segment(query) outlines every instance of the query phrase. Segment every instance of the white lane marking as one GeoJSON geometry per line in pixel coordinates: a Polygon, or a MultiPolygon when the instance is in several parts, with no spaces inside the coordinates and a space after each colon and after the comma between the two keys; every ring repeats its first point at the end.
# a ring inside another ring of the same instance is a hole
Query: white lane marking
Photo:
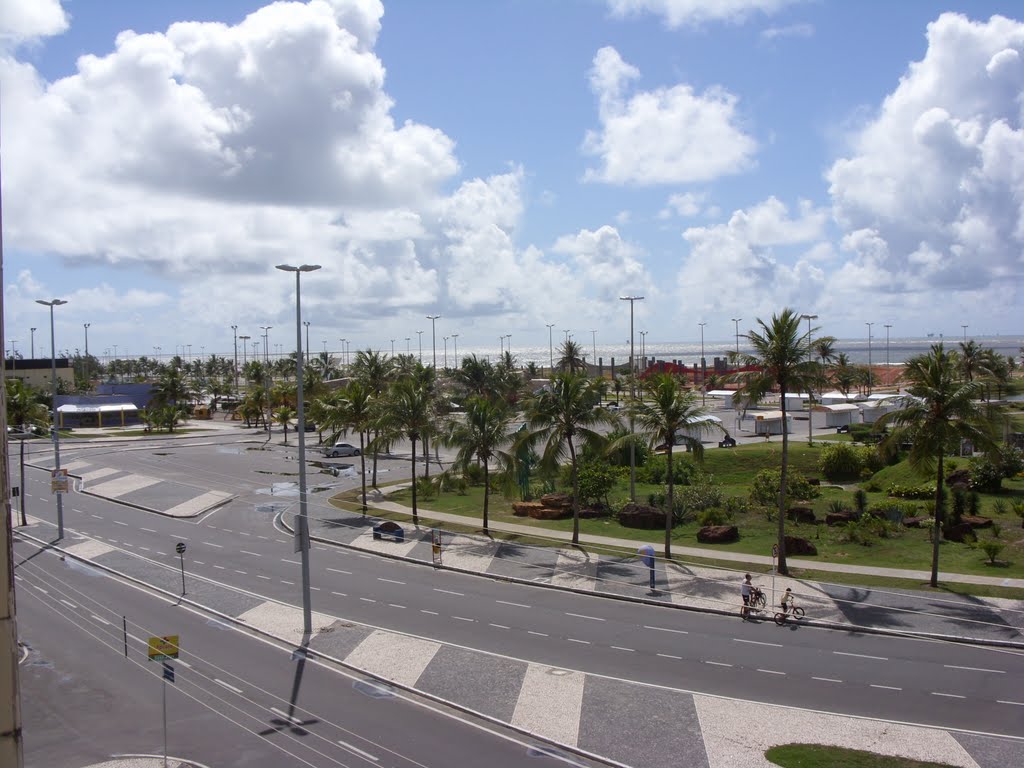
{"type": "Polygon", "coordinates": [[[507,626],[494,623],[489,623],[489,626],[496,628],[508,630],[511,627],[507,626]]]}
{"type": "Polygon", "coordinates": [[[374,599],[367,598],[363,597],[358,598],[362,601],[371,603],[375,603],[378,602],[374,599]]]}
{"type": "Polygon", "coordinates": [[[94,614],[90,614],[90,616],[93,620],[106,625],[110,625],[110,623],[104,619],[94,614]]]}
{"type": "Polygon", "coordinates": [[[388,603],[389,607],[393,607],[397,608],[402,609],[406,608],[406,606],[398,604],[388,603]]]}
{"type": "Polygon", "coordinates": [[[176,663],[187,668],[191,668],[192,666],[191,664],[179,658],[175,660],[176,663]]]}
{"type": "Polygon", "coordinates": [[[1011,701],[1007,700],[997,700],[997,703],[1003,704],[1020,706],[1024,706],[1024,702],[1011,701]]]}
{"type": "Polygon", "coordinates": [[[187,541],[189,540],[189,538],[184,536],[178,535],[176,535],[175,538],[187,541]]]}
{"type": "Polygon", "coordinates": [[[945,668],[952,669],[957,669],[961,670],[983,672],[1001,674],[1005,674],[1005,671],[992,669],[953,665],[944,665],[945,668]]]}
{"type": "Polygon", "coordinates": [[[344,748],[356,754],[357,755],[377,763],[380,760],[375,756],[338,739],[337,743],[344,748]]]}
{"type": "Polygon", "coordinates": [[[377,580],[384,582],[397,584],[401,585],[405,585],[405,582],[386,578],[381,577],[377,577],[377,580]]]}
{"type": "Polygon", "coordinates": [[[947,693],[939,692],[931,692],[931,696],[932,695],[951,698],[962,699],[966,699],[966,696],[947,693]]]}
{"type": "Polygon", "coordinates": [[[711,661],[704,661],[704,663],[711,665],[726,667],[733,667],[733,664],[711,661]]]}
{"type": "Polygon", "coordinates": [[[681,660],[682,658],[683,657],[669,654],[658,653],[657,656],[665,658],[668,658],[676,660],[681,660]]]}
{"type": "Polygon", "coordinates": [[[786,673],[784,672],[765,669],[758,668],[756,671],[769,674],[778,675],[786,675],[786,673]]]}
{"type": "Polygon", "coordinates": [[[424,609],[421,609],[420,612],[431,615],[439,615],[438,612],[428,610],[424,609]]]}
{"type": "Polygon", "coordinates": [[[47,590],[41,587],[35,585],[31,585],[36,589],[44,594],[49,594],[47,590]]]}
{"type": "Polygon", "coordinates": [[[139,549],[143,551],[147,551],[147,552],[151,551],[151,549],[147,547],[139,546],[139,549]]]}
{"type": "Polygon", "coordinates": [[[218,529],[218,527],[211,524],[208,524],[207,527],[213,529],[218,529]]]}
{"type": "Polygon", "coordinates": [[[438,588],[434,588],[433,591],[459,596],[465,596],[464,593],[443,589],[438,588]]]}
{"type": "Polygon", "coordinates": [[[736,642],[751,644],[774,647],[782,647],[782,645],[777,643],[757,641],[734,638],[732,639],[736,642]]]}
{"type": "Polygon", "coordinates": [[[112,521],[116,524],[123,526],[128,527],[128,524],[124,522],[116,520],[112,521]]]}
{"type": "Polygon", "coordinates": [[[281,583],[288,585],[293,585],[296,583],[294,582],[285,580],[281,580],[281,583]]]}
{"type": "Polygon", "coordinates": [[[319,587],[314,586],[310,586],[310,589],[314,591],[321,591],[321,588],[319,587]]]}
{"type": "Polygon", "coordinates": [[[257,553],[249,551],[243,550],[239,550],[239,552],[245,554],[258,557],[263,556],[259,553],[257,553]]]}
{"type": "Polygon", "coordinates": [[[833,654],[837,655],[841,655],[875,660],[880,660],[887,661],[890,660],[886,657],[881,657],[877,656],[854,653],[837,651],[833,651],[833,654]]]}
{"type": "Polygon", "coordinates": [[[534,635],[537,636],[547,637],[550,636],[546,633],[539,632],[535,631],[529,631],[528,629],[528,634],[534,635]]]}
{"type": "Polygon", "coordinates": [[[569,616],[596,621],[607,621],[603,618],[579,614],[574,613],[566,612],[566,615],[569,616]]]}
{"type": "Polygon", "coordinates": [[[16,581],[22,581],[23,579],[19,575],[15,575],[14,577],[16,581]]]}
{"type": "Polygon", "coordinates": [[[287,721],[295,725],[301,725],[302,721],[298,718],[296,718],[275,707],[271,707],[270,711],[278,715],[287,721]]]}
{"type": "Polygon", "coordinates": [[[225,567],[220,565],[215,564],[214,563],[213,568],[222,570],[226,570],[226,568],[225,567]]]}
{"type": "Polygon", "coordinates": [[[475,620],[471,618],[462,617],[458,616],[452,616],[453,619],[468,622],[475,622],[475,620]]]}
{"type": "Polygon", "coordinates": [[[523,604],[501,600],[496,600],[496,603],[501,604],[517,607],[526,608],[530,608],[531,606],[523,604]]]}
{"type": "Polygon", "coordinates": [[[251,536],[252,534],[247,532],[241,531],[239,531],[239,534],[242,535],[251,536]]]}
{"type": "Polygon", "coordinates": [[[279,539],[275,539],[275,542],[282,544],[287,544],[288,542],[284,540],[279,539]]]}
{"type": "Polygon", "coordinates": [[[216,548],[224,548],[222,547],[224,546],[210,542],[205,541],[201,543],[203,543],[216,548]]]}
{"type": "Polygon", "coordinates": [[[589,641],[572,638],[567,638],[568,641],[580,644],[593,644],[589,641]]]}
{"type": "Polygon", "coordinates": [[[332,590],[331,594],[334,595],[338,596],[347,597],[346,593],[337,592],[332,590]]]}
{"type": "Polygon", "coordinates": [[[156,551],[156,554],[160,556],[167,556],[167,553],[165,553],[160,551],[156,551]]]}
{"type": "Polygon", "coordinates": [[[332,572],[338,573],[346,575],[352,575],[352,572],[344,570],[327,567],[326,570],[332,572]]]}
{"type": "Polygon", "coordinates": [[[246,575],[247,575],[247,572],[242,570],[236,569],[235,568],[235,572],[239,574],[246,575]]]}
{"type": "Polygon", "coordinates": [[[281,558],[281,562],[284,562],[290,564],[295,564],[300,565],[301,563],[300,561],[296,561],[284,558],[281,558]]]}
{"type": "Polygon", "coordinates": [[[195,564],[202,565],[206,565],[206,563],[202,561],[198,561],[194,560],[192,562],[195,564]]]}
{"type": "Polygon", "coordinates": [[[899,687],[890,686],[875,684],[871,684],[870,687],[875,688],[886,690],[891,690],[900,691],[903,689],[899,687]]]}
{"type": "Polygon", "coordinates": [[[225,532],[233,533],[235,532],[229,529],[223,528],[225,529],[221,529],[225,532]]]}
{"type": "Polygon", "coordinates": [[[157,533],[157,531],[156,530],[142,527],[139,530],[152,533],[157,533]]]}
{"type": "Polygon", "coordinates": [[[78,606],[71,602],[65,599],[61,598],[60,601],[61,602],[73,609],[77,609],[79,607],[78,606]]]}
{"type": "Polygon", "coordinates": [[[635,649],[612,645],[614,646],[609,646],[613,649],[623,651],[631,652],[635,652],[635,649]]]}
{"type": "Polygon", "coordinates": [[[90,513],[92,517],[96,518],[97,519],[104,519],[103,517],[95,514],[90,513]]]}
{"type": "Polygon", "coordinates": [[[844,681],[837,679],[821,677],[812,677],[813,680],[836,683],[841,683],[844,681]]]}
{"type": "Polygon", "coordinates": [[[265,540],[269,540],[269,537],[262,535],[257,535],[257,539],[258,538],[265,540]]]}
{"type": "Polygon", "coordinates": [[[688,631],[645,625],[644,624],[644,628],[647,629],[666,632],[681,634],[689,634],[688,631]]]}
{"type": "Polygon", "coordinates": [[[236,687],[214,677],[214,682],[229,690],[230,690],[236,694],[240,695],[243,693],[242,689],[236,687]]]}

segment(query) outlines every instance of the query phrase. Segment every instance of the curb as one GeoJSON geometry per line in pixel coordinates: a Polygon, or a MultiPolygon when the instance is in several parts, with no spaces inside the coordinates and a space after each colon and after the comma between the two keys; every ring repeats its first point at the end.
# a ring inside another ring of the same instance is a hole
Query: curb
{"type": "MultiPolygon", "coordinates": [[[[463,568],[443,565],[437,566],[427,562],[392,553],[373,551],[373,555],[436,569],[443,569],[472,576],[536,587],[558,590],[588,596],[693,612],[733,617],[737,615],[735,611],[678,604],[641,597],[594,591],[568,586],[529,581],[517,577],[494,574],[485,574],[463,568]]],[[[904,637],[990,647],[1024,650],[1024,641],[1002,640],[908,630],[897,630],[816,619],[801,619],[796,625],[836,631],[858,632],[893,637],[904,637]]],[[[309,540],[362,553],[367,551],[353,545],[324,538],[310,533],[309,540]]],[[[294,535],[294,528],[284,520],[284,512],[278,512],[275,518],[288,532],[294,535]]],[[[770,620],[767,613],[763,621],[770,620]]]]}

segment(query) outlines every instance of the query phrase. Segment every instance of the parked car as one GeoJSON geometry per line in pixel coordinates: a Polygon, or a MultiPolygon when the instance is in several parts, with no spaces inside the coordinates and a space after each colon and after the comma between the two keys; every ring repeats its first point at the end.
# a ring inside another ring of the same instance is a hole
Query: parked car
{"type": "Polygon", "coordinates": [[[348,443],[337,443],[332,446],[325,448],[324,453],[325,457],[330,458],[354,456],[360,456],[360,449],[348,443]]]}

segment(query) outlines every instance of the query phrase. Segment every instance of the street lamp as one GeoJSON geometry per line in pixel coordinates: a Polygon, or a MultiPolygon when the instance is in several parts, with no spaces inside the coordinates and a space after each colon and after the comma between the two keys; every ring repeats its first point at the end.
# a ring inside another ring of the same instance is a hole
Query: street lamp
{"type": "Polygon", "coordinates": [[[342,345],[343,364],[347,367],[348,363],[347,350],[347,338],[338,338],[342,345]]]}
{"type": "Polygon", "coordinates": [[[423,330],[417,330],[416,332],[418,336],[419,357],[419,361],[422,366],[422,338],[423,330]]]}
{"type": "MultiPolygon", "coordinates": [[[[813,445],[812,432],[813,410],[813,387],[809,387],[808,400],[808,445],[813,445]]],[[[811,321],[819,318],[816,314],[801,314],[800,319],[806,319],[808,324],[808,330],[807,334],[808,340],[808,355],[813,361],[813,355],[811,349],[811,321]]]]}
{"type": "MultiPolygon", "coordinates": [[[[54,317],[54,308],[68,303],[66,300],[54,299],[50,301],[36,300],[38,304],[49,307],[50,311],[51,343],[51,380],[52,402],[52,422],[51,429],[54,453],[54,477],[60,477],[60,460],[59,443],[57,393],[54,317]]],[[[56,493],[57,501],[57,513],[58,539],[62,539],[64,535],[63,518],[63,494],[59,489],[56,493]]]]}
{"type": "Polygon", "coordinates": [[[596,329],[591,330],[592,335],[593,355],[593,363],[596,367],[597,363],[596,344],[596,329]]]}
{"type": "Polygon", "coordinates": [[[309,551],[309,538],[306,479],[304,402],[302,360],[302,333],[300,281],[302,272],[311,272],[321,269],[320,265],[302,265],[297,267],[283,264],[275,267],[280,270],[295,273],[296,283],[296,378],[297,416],[299,479],[299,502],[300,508],[296,528],[296,540],[301,556],[304,644],[308,642],[312,632],[309,551]]]}
{"type": "Polygon", "coordinates": [[[269,365],[269,344],[268,340],[269,334],[269,330],[273,328],[272,326],[260,326],[260,329],[264,331],[263,335],[264,349],[264,362],[269,365]]]}
{"type": "Polygon", "coordinates": [[[701,378],[702,400],[702,405],[706,404],[706,388],[705,384],[706,378],[706,363],[704,351],[704,328],[707,324],[707,322],[700,322],[701,352],[700,356],[701,366],[701,378]]]}
{"type": "Polygon", "coordinates": [[[872,390],[872,380],[873,376],[872,365],[872,349],[871,345],[872,337],[871,330],[874,323],[872,322],[865,322],[868,329],[868,395],[870,395],[872,390]]]}
{"type": "Polygon", "coordinates": [[[310,364],[309,354],[310,354],[309,330],[310,326],[310,321],[302,321],[303,326],[305,326],[306,340],[306,365],[310,364]]]}
{"type": "Polygon", "coordinates": [[[447,369],[447,344],[448,336],[443,336],[444,344],[444,368],[447,369]]]}
{"type": "MultiPolygon", "coordinates": [[[[236,338],[242,341],[243,363],[243,369],[247,363],[247,343],[252,336],[246,335],[241,335],[236,338]]],[[[236,395],[237,393],[238,387],[237,364],[236,367],[236,395]]],[[[236,354],[237,357],[237,351],[236,354]]]]}
{"type": "Polygon", "coordinates": [[[394,348],[394,344],[395,340],[393,337],[391,340],[390,338],[391,348],[391,356],[394,357],[395,353],[394,348]]]}
{"type": "Polygon", "coordinates": [[[565,337],[564,341],[567,343],[569,341],[570,335],[569,337],[570,331],[572,329],[564,329],[563,331],[565,335],[565,337]]]}
{"type": "Polygon", "coordinates": [[[505,337],[509,340],[508,343],[508,354],[511,358],[511,340],[512,334],[506,334],[505,337]]]}
{"type": "Polygon", "coordinates": [[[238,325],[230,325],[233,332],[233,344],[234,352],[233,356],[235,388],[236,394],[238,390],[238,363],[237,359],[238,349],[238,335],[237,333],[238,325]]]}
{"type": "Polygon", "coordinates": [[[452,335],[454,346],[454,356],[455,366],[459,368],[460,364],[457,346],[457,339],[460,334],[456,333],[452,335]]]}
{"type": "Polygon", "coordinates": [[[549,330],[549,364],[550,366],[549,375],[553,375],[553,353],[552,330],[555,324],[546,324],[549,330]]]}
{"type": "Polygon", "coordinates": [[[734,322],[735,326],[735,351],[738,358],[739,352],[739,334],[738,325],[742,318],[731,318],[732,322],[734,322]]]}
{"type": "Polygon", "coordinates": [[[91,324],[92,323],[83,323],[84,329],[85,350],[84,371],[85,377],[87,384],[91,379],[91,375],[89,359],[88,336],[88,330],[91,324]]]}
{"type": "Polygon", "coordinates": [[[889,329],[893,326],[890,324],[884,324],[886,331],[886,369],[887,367],[886,380],[888,384],[889,378],[889,368],[890,364],[889,349],[889,329]]]}
{"type": "Polygon", "coordinates": [[[436,326],[435,321],[442,316],[439,315],[429,315],[425,317],[432,322],[432,339],[433,361],[433,367],[436,373],[436,326]]]}
{"type": "Polygon", "coordinates": [[[411,337],[405,337],[406,342],[407,344],[407,348],[406,352],[407,356],[411,354],[410,345],[411,337]]]}
{"type": "MultiPolygon", "coordinates": [[[[635,379],[634,324],[634,305],[636,301],[643,300],[644,296],[621,296],[619,300],[629,301],[630,305],[630,381],[631,399],[635,399],[635,379]]],[[[631,440],[630,445],[630,499],[635,502],[635,443],[631,440]]],[[[634,425],[631,405],[629,413],[629,428],[632,439],[634,430],[634,425]]]]}
{"type": "Polygon", "coordinates": [[[35,359],[34,346],[34,334],[37,329],[36,327],[30,327],[31,339],[31,353],[32,359],[35,359]]]}
{"type": "Polygon", "coordinates": [[[961,324],[961,326],[963,330],[963,338],[965,344],[967,341],[967,328],[970,327],[966,324],[961,324]]]}
{"type": "Polygon", "coordinates": [[[645,338],[648,333],[645,329],[639,332],[641,336],[641,343],[642,349],[641,356],[646,362],[645,345],[645,338]]]}

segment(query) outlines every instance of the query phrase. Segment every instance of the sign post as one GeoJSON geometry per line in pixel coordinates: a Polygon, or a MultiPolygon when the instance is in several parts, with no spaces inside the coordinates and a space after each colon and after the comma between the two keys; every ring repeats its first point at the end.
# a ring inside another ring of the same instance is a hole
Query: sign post
{"type": "Polygon", "coordinates": [[[148,642],[148,657],[150,661],[161,661],[163,666],[162,683],[163,740],[163,767],[167,768],[167,723],[166,686],[168,681],[174,683],[175,679],[174,668],[167,662],[178,658],[179,650],[179,635],[158,637],[149,637],[148,642]]]}
{"type": "Polygon", "coordinates": [[[178,542],[175,548],[180,557],[181,561],[182,590],[181,594],[183,597],[186,593],[185,576],[183,560],[183,556],[186,550],[186,546],[184,542],[178,542]]]}
{"type": "Polygon", "coordinates": [[[65,468],[51,470],[51,493],[58,494],[64,494],[68,493],[69,487],[69,481],[68,470],[65,468]]]}
{"type": "Polygon", "coordinates": [[[773,611],[775,604],[775,575],[777,570],[776,563],[777,557],[778,559],[779,549],[778,544],[774,544],[772,548],[772,605],[773,611]]]}

